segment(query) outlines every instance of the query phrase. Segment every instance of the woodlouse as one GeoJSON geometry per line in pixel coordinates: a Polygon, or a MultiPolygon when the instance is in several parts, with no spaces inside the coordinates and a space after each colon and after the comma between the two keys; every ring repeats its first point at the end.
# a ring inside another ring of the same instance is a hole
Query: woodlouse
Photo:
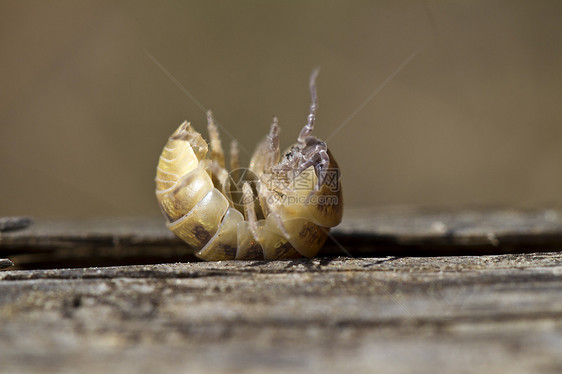
{"type": "Polygon", "coordinates": [[[211,155],[207,158],[209,146],[199,133],[187,122],[182,123],[168,140],[159,159],[156,178],[156,194],[159,205],[168,222],[167,227],[176,235],[197,250],[196,255],[203,260],[227,260],[276,259],[315,256],[325,242],[330,228],[340,223],[343,211],[342,193],[339,168],[325,142],[311,135],[315,125],[317,105],[316,82],[317,70],[310,77],[310,90],[312,101],[306,123],[294,144],[280,158],[279,145],[279,128],[277,118],[273,119],[269,134],[257,147],[246,170],[239,167],[237,142],[232,143],[230,155],[230,174],[225,167],[225,157],[211,111],[207,115],[211,155]]]}

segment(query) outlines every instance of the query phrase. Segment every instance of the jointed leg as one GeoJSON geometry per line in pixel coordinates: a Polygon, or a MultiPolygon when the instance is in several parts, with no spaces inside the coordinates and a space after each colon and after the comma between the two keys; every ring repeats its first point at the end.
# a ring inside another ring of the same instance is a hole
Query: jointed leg
{"type": "Polygon", "coordinates": [[[243,191],[243,198],[242,200],[244,207],[245,216],[248,221],[250,229],[255,240],[258,241],[257,218],[254,205],[255,197],[250,186],[248,182],[245,182],[242,189],[243,191]]]}
{"type": "Polygon", "coordinates": [[[325,145],[323,148],[320,144],[315,146],[315,149],[312,157],[304,160],[297,168],[295,176],[299,175],[301,173],[309,167],[312,166],[314,167],[317,178],[317,183],[314,190],[318,190],[324,182],[326,175],[326,171],[328,168],[330,161],[329,156],[326,150],[325,145]]]}
{"type": "Polygon", "coordinates": [[[310,77],[310,81],[309,85],[311,97],[311,104],[307,120],[307,124],[303,128],[297,139],[299,144],[304,147],[305,143],[305,139],[311,134],[314,128],[314,124],[318,105],[316,87],[316,79],[319,73],[319,69],[315,69],[310,77]]]}
{"type": "Polygon", "coordinates": [[[310,80],[310,84],[311,104],[307,122],[298,137],[298,145],[291,150],[279,163],[274,166],[274,171],[280,174],[285,173],[294,172],[293,176],[297,176],[310,166],[314,166],[318,181],[315,190],[318,190],[324,182],[325,174],[330,162],[326,144],[320,140],[311,135],[314,128],[317,107],[318,107],[316,87],[316,80],[319,70],[317,69],[313,71],[310,80]]]}
{"type": "Polygon", "coordinates": [[[210,109],[207,113],[208,131],[210,139],[211,153],[211,159],[217,162],[221,167],[225,168],[225,159],[224,154],[220,140],[218,130],[214,122],[213,115],[210,109]]]}
{"type": "Polygon", "coordinates": [[[277,225],[282,232],[284,237],[289,240],[289,235],[285,227],[281,216],[278,212],[278,208],[275,199],[276,197],[273,192],[266,187],[260,183],[260,195],[263,196],[263,200],[260,200],[260,202],[262,209],[266,215],[273,215],[273,216],[277,223],[277,225]]]}
{"type": "Polygon", "coordinates": [[[230,149],[230,168],[231,174],[230,172],[231,177],[235,182],[239,180],[239,173],[240,169],[239,154],[238,143],[235,139],[231,142],[230,149]]]}
{"type": "Polygon", "coordinates": [[[228,173],[224,167],[220,166],[216,160],[204,159],[200,161],[200,165],[207,170],[210,171],[212,176],[213,176],[214,180],[218,181],[219,185],[220,186],[216,186],[220,191],[224,191],[225,182],[228,177],[228,173]]]}
{"type": "Polygon", "coordinates": [[[270,172],[272,167],[278,163],[280,154],[279,147],[279,130],[278,121],[277,117],[273,117],[269,135],[267,137],[268,144],[268,148],[267,161],[265,169],[268,172],[270,172]]]}
{"type": "Polygon", "coordinates": [[[232,171],[240,168],[239,157],[239,152],[238,143],[235,139],[231,142],[230,151],[230,170],[232,171]]]}
{"type": "Polygon", "coordinates": [[[279,131],[278,120],[274,116],[271,126],[269,134],[261,141],[258,144],[250,160],[249,169],[258,175],[263,174],[268,174],[272,172],[272,167],[276,165],[279,160],[279,131]]]}

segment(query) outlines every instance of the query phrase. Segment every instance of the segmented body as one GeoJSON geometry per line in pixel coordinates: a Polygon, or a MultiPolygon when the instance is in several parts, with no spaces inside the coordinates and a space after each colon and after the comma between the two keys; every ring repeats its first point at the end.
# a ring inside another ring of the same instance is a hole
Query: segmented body
{"type": "Polygon", "coordinates": [[[157,169],[156,182],[156,196],[162,211],[168,221],[167,226],[173,233],[197,250],[196,255],[207,261],[226,260],[274,259],[315,256],[325,242],[330,228],[341,222],[343,207],[342,195],[338,166],[324,142],[312,136],[316,112],[315,72],[311,78],[310,86],[312,97],[312,104],[307,123],[295,143],[280,159],[279,152],[277,120],[274,118],[269,135],[258,145],[251,159],[249,169],[239,169],[236,143],[231,148],[230,162],[232,171],[228,173],[225,167],[224,156],[212,114],[208,113],[208,127],[210,139],[211,157],[207,158],[209,147],[203,138],[187,123],[182,123],[169,139],[161,154],[157,169]]]}

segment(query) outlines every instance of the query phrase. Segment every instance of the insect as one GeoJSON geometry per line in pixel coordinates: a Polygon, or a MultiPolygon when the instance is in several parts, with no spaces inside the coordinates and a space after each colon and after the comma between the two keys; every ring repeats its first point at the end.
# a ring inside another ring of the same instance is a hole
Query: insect
{"type": "Polygon", "coordinates": [[[311,76],[309,85],[312,101],[306,123],[294,144],[280,156],[279,145],[279,127],[277,118],[273,118],[269,134],[258,144],[247,169],[240,168],[237,142],[233,141],[230,151],[230,173],[225,166],[225,157],[211,110],[207,114],[209,145],[188,122],[183,122],[170,137],[160,156],[155,180],[157,200],[167,221],[167,227],[177,236],[197,250],[196,256],[207,261],[232,260],[280,259],[315,256],[326,240],[330,228],[340,223],[343,211],[342,193],[339,168],[325,142],[312,135],[316,119],[317,103],[316,83],[317,69],[311,76]]]}

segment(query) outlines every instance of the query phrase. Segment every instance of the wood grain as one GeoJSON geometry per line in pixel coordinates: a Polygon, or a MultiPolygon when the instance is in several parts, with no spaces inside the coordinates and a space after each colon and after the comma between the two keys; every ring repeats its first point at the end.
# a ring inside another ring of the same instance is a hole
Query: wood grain
{"type": "MultiPolygon", "coordinates": [[[[505,209],[474,209],[454,210],[400,207],[380,207],[382,208],[347,209],[342,223],[334,229],[320,256],[337,256],[350,254],[357,257],[385,256],[390,255],[413,256],[500,254],[556,250],[562,248],[562,212],[552,209],[526,211],[505,209]]],[[[157,263],[175,261],[195,261],[194,251],[167,231],[162,217],[129,217],[125,218],[105,218],[74,220],[38,220],[28,228],[16,231],[0,233],[0,256],[12,259],[18,268],[23,269],[157,263]]]]}
{"type": "Polygon", "coordinates": [[[510,255],[407,258],[331,258],[309,260],[170,264],[100,268],[0,272],[0,358],[3,373],[38,371],[50,373],[67,372],[223,372],[391,372],[469,372],[554,373],[562,370],[562,257],[558,252],[510,255]]]}
{"type": "Polygon", "coordinates": [[[127,218],[76,220],[38,220],[28,228],[0,233],[0,257],[10,257],[17,266],[0,272],[0,373],[42,372],[121,373],[249,372],[262,373],[308,372],[313,373],[368,372],[403,373],[420,372],[557,373],[562,372],[562,226],[559,211],[465,210],[453,211],[401,208],[350,210],[341,226],[333,231],[334,241],[319,258],[287,261],[246,261],[207,263],[194,261],[192,250],[168,233],[160,218],[127,218]],[[356,257],[333,257],[342,246],[356,257]]]}

